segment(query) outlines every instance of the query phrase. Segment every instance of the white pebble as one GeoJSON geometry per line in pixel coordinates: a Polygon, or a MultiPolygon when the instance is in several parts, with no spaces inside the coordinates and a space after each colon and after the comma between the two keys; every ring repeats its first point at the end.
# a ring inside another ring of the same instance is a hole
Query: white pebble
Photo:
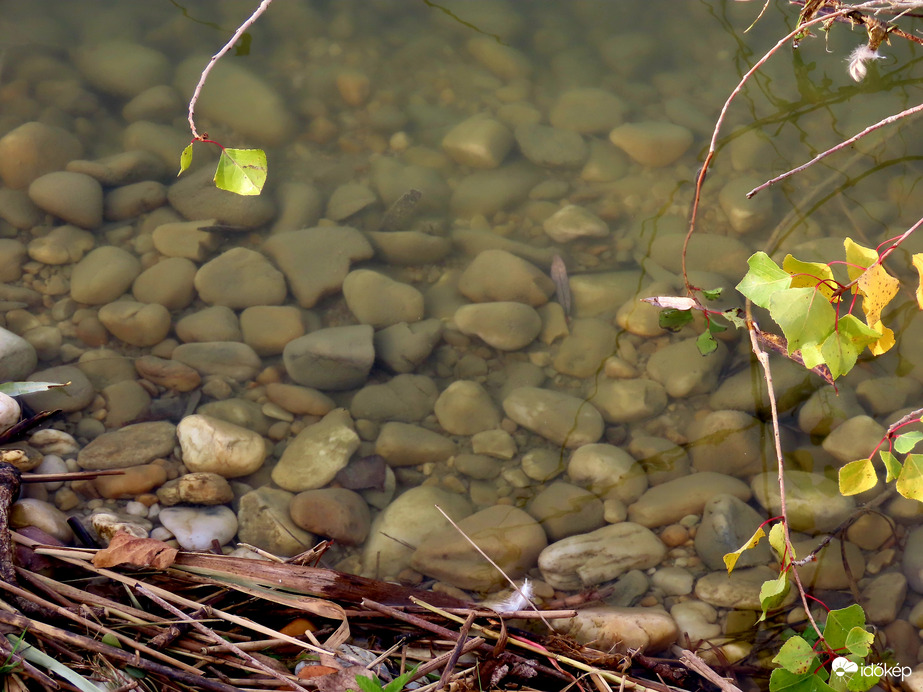
{"type": "Polygon", "coordinates": [[[173,533],[164,527],[160,526],[153,529],[150,534],[151,538],[162,541],[165,541],[173,537],[173,533]]]}
{"type": "Polygon", "coordinates": [[[146,517],[148,513],[148,507],[144,504],[138,501],[129,501],[125,507],[125,510],[129,515],[146,517]]]}

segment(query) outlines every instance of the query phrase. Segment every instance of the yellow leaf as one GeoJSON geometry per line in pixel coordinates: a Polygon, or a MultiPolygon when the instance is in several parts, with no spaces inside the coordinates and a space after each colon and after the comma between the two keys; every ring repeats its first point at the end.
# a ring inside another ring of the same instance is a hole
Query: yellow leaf
{"type": "Polygon", "coordinates": [[[923,253],[917,253],[912,256],[912,262],[917,271],[920,275],[921,279],[916,291],[916,299],[921,310],[923,310],[923,253]]]}
{"type": "Polygon", "coordinates": [[[895,340],[893,331],[882,324],[880,320],[871,328],[882,333],[882,337],[875,342],[869,345],[869,349],[873,355],[879,356],[890,350],[895,344],[895,340]]]}
{"type": "Polygon", "coordinates": [[[889,275],[880,264],[869,267],[859,278],[857,284],[860,293],[863,297],[862,307],[866,317],[866,323],[871,327],[877,329],[876,324],[880,323],[880,316],[882,311],[897,294],[900,286],[899,280],[889,275]]]}
{"type": "Polygon", "coordinates": [[[792,275],[791,288],[800,288],[807,287],[814,288],[828,300],[832,298],[836,286],[831,268],[824,263],[800,261],[789,254],[783,259],[782,270],[792,275]]]}
{"type": "Polygon", "coordinates": [[[766,535],[761,526],[756,531],[753,535],[742,547],[735,551],[724,555],[723,559],[726,565],[729,574],[731,573],[739,558],[744,551],[753,548],[759,543],[760,539],[766,535]]]}
{"type": "Polygon", "coordinates": [[[878,262],[879,257],[876,251],[857,244],[849,238],[846,238],[844,242],[848,276],[851,282],[855,280],[864,273],[867,268],[878,262]]]}

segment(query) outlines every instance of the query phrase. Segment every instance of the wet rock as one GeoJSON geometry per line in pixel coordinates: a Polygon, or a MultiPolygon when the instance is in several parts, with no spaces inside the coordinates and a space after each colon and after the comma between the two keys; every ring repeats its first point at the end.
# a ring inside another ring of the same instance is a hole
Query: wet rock
{"type": "Polygon", "coordinates": [[[923,389],[919,383],[911,379],[898,377],[882,377],[863,381],[856,385],[856,394],[859,401],[864,408],[874,415],[885,416],[895,412],[919,397],[923,389]]]}
{"type": "Polygon", "coordinates": [[[146,304],[133,301],[124,300],[110,303],[101,307],[98,312],[98,318],[108,331],[121,340],[130,345],[144,347],[160,343],[167,335],[171,328],[171,317],[167,308],[159,304],[146,304]]]}
{"type": "Polygon", "coordinates": [[[148,180],[119,187],[108,191],[104,198],[103,215],[106,220],[113,221],[119,221],[130,220],[166,205],[166,187],[159,182],[148,180]]]}
{"type": "Polygon", "coordinates": [[[384,458],[391,467],[406,466],[413,466],[426,463],[444,461],[454,454],[456,450],[455,445],[451,440],[435,432],[418,426],[397,422],[388,422],[383,425],[375,443],[375,453],[384,458]]]}
{"type": "Polygon", "coordinates": [[[132,283],[141,272],[141,265],[138,259],[130,253],[114,246],[101,246],[92,251],[76,264],[72,272],[70,285],[72,298],[78,302],[93,305],[99,305],[112,302],[121,296],[131,287],[132,283]]]}
{"type": "Polygon", "coordinates": [[[194,285],[201,299],[206,303],[238,309],[261,305],[276,305],[283,301],[287,293],[287,289],[284,277],[262,254],[242,247],[235,247],[225,252],[202,266],[195,275],[194,285]]]}
{"type": "Polygon", "coordinates": [[[907,580],[901,573],[890,572],[875,577],[861,591],[861,603],[866,613],[869,622],[880,625],[884,625],[894,622],[898,615],[906,597],[907,587],[907,580]]]}
{"type": "Polygon", "coordinates": [[[190,305],[195,297],[194,282],[197,267],[189,259],[177,257],[168,257],[150,267],[139,274],[132,284],[132,294],[139,303],[156,303],[171,311],[178,311],[190,305]]]}
{"type": "Polygon", "coordinates": [[[243,341],[261,356],[280,355],[289,342],[304,335],[305,327],[301,310],[293,306],[259,305],[247,308],[240,314],[240,328],[243,341]]]}
{"type": "Polygon", "coordinates": [[[5,381],[16,381],[24,379],[33,371],[37,363],[37,354],[33,346],[23,338],[6,329],[0,328],[0,380],[5,381]]]}
{"type": "Polygon", "coordinates": [[[443,333],[442,321],[437,319],[427,319],[413,324],[401,323],[390,326],[375,332],[373,342],[376,358],[393,371],[399,373],[410,373],[428,358],[435,346],[441,338],[443,333]]]}
{"type": "Polygon", "coordinates": [[[344,468],[359,445],[359,438],[354,429],[352,419],[344,409],[335,409],[318,422],[305,428],[289,443],[272,472],[272,480],[283,489],[296,492],[324,487],[344,468]]]}
{"type": "MultiPolygon", "coordinates": [[[[837,482],[822,475],[795,470],[785,471],[786,501],[789,525],[792,530],[813,533],[819,533],[831,531],[847,518],[854,508],[855,502],[852,497],[840,495],[837,482]]],[[[781,509],[777,474],[774,470],[756,475],[751,482],[752,491],[760,505],[774,516],[779,514],[781,509]]]]}
{"type": "Polygon", "coordinates": [[[721,625],[717,624],[717,610],[712,606],[701,601],[693,600],[687,600],[676,604],[670,609],[670,613],[683,636],[688,636],[690,641],[713,639],[720,636],[722,632],[721,625]]]}
{"type": "MultiPolygon", "coordinates": [[[[764,520],[753,508],[733,495],[716,495],[709,500],[704,509],[702,520],[697,529],[695,539],[696,552],[706,566],[714,571],[726,568],[723,558],[725,554],[736,551],[746,543],[764,520]]],[[[742,552],[736,564],[737,569],[769,562],[773,555],[765,540],[752,549],[742,552]]]]}
{"type": "Polygon", "coordinates": [[[513,458],[517,452],[517,446],[515,441],[510,434],[503,430],[487,430],[474,434],[471,438],[472,450],[477,454],[485,454],[500,459],[508,460],[513,458]]]}
{"type": "Polygon", "coordinates": [[[152,401],[151,397],[147,390],[134,380],[124,380],[104,387],[100,392],[105,403],[107,414],[103,422],[107,428],[116,428],[146,416],[150,409],[152,401]]]}
{"type": "Polygon", "coordinates": [[[324,296],[339,292],[352,262],[372,258],[373,248],[359,231],[348,227],[318,227],[273,235],[264,243],[263,248],[285,275],[292,292],[302,307],[311,308],[324,296]]]}
{"type": "Polygon", "coordinates": [[[323,208],[323,196],[316,186],[306,182],[292,180],[281,183],[278,187],[277,194],[279,212],[273,224],[271,233],[273,234],[297,230],[314,226],[321,217],[323,208]]]}
{"type": "Polygon", "coordinates": [[[160,464],[146,464],[124,468],[122,475],[112,476],[101,476],[91,481],[94,487],[101,497],[111,499],[133,497],[150,492],[163,484],[167,479],[166,469],[160,464]]]}
{"type": "Polygon", "coordinates": [[[860,415],[847,420],[833,430],[824,440],[822,444],[824,450],[829,453],[840,462],[844,464],[857,459],[869,458],[877,449],[887,432],[884,427],[872,418],[865,415],[860,415]]]}
{"type": "Polygon", "coordinates": [[[665,651],[675,642],[678,635],[677,625],[669,614],[657,608],[621,608],[610,606],[593,606],[577,610],[577,616],[561,625],[556,625],[556,629],[582,643],[622,652],[639,651],[649,654],[665,651]]]}
{"type": "Polygon", "coordinates": [[[489,169],[498,167],[506,156],[513,144],[513,135],[507,127],[493,118],[480,114],[464,120],[451,129],[442,140],[442,149],[457,163],[475,168],[489,169]]]}
{"type": "Polygon", "coordinates": [[[0,192],[0,219],[2,219],[17,229],[30,229],[40,224],[42,219],[42,212],[31,202],[26,191],[3,188],[0,192]]]}
{"type": "Polygon", "coordinates": [[[478,454],[457,454],[454,459],[454,467],[460,473],[477,480],[490,480],[496,478],[500,475],[502,469],[501,465],[497,463],[497,460],[486,455],[478,454]]]}
{"type": "Polygon", "coordinates": [[[365,381],[374,361],[373,330],[369,324],[321,329],[289,342],[283,350],[283,361],[287,372],[292,379],[299,384],[324,390],[342,390],[356,387],[365,381]]]}
{"type": "Polygon", "coordinates": [[[371,205],[376,203],[378,199],[374,192],[365,185],[358,183],[346,183],[335,189],[328,201],[325,217],[334,221],[342,221],[371,205]]]}
{"type": "Polygon", "coordinates": [[[61,383],[71,383],[66,386],[54,388],[47,391],[24,395],[22,399],[35,411],[48,411],[59,409],[65,412],[79,411],[91,403],[95,395],[93,386],[83,372],[73,365],[62,365],[31,373],[27,379],[31,381],[61,383]]]}
{"type": "Polygon", "coordinates": [[[521,466],[523,471],[527,477],[540,482],[545,482],[553,479],[565,471],[566,465],[562,454],[545,448],[538,448],[527,451],[522,457],[521,466]]]}
{"type": "Polygon", "coordinates": [[[596,442],[602,435],[604,426],[602,418],[598,411],[581,399],[567,394],[537,387],[521,387],[512,391],[503,401],[504,412],[516,423],[537,434],[557,444],[570,448],[596,442]]]}
{"type": "Polygon", "coordinates": [[[198,387],[201,382],[201,377],[196,370],[177,361],[164,359],[149,355],[144,355],[135,360],[135,367],[139,375],[156,384],[175,391],[182,392],[190,391],[198,387]]]}
{"type": "Polygon", "coordinates": [[[96,180],[84,174],[65,171],[55,171],[36,178],[29,186],[29,197],[37,207],[67,222],[83,228],[92,229],[96,228],[102,223],[103,213],[103,195],[101,186],[96,180]]]}
{"type": "Polygon", "coordinates": [[[689,571],[681,567],[664,567],[656,571],[651,580],[651,584],[654,588],[659,590],[667,596],[685,596],[692,592],[694,585],[694,577],[689,571]]]}
{"type": "Polygon", "coordinates": [[[234,478],[252,473],[261,468],[266,456],[266,446],[261,436],[251,430],[205,415],[194,414],[183,418],[177,426],[176,433],[183,455],[183,463],[192,472],[204,472],[217,474],[225,478],[234,478]]]}
{"type": "Polygon", "coordinates": [[[228,399],[214,401],[201,405],[197,409],[198,413],[222,420],[247,429],[263,435],[267,433],[272,420],[263,414],[261,405],[253,401],[240,398],[233,397],[228,399]]]}
{"type": "Polygon", "coordinates": [[[424,311],[423,296],[417,289],[407,284],[401,283],[375,271],[361,269],[350,272],[345,278],[342,285],[343,294],[348,306],[359,322],[377,328],[387,327],[402,322],[415,322],[423,318],[424,311]]]}
{"type": "MultiPolygon", "coordinates": [[[[197,113],[202,117],[223,124],[249,142],[270,146],[280,145],[287,141],[292,134],[295,124],[294,119],[280,95],[264,80],[242,65],[222,60],[209,75],[208,90],[203,90],[197,105],[197,113]],[[248,96],[244,99],[240,98],[242,93],[248,96]]],[[[176,70],[175,84],[181,93],[191,93],[192,86],[198,81],[202,68],[208,61],[208,57],[194,56],[181,63],[176,70]]]]}
{"type": "MultiPolygon", "coordinates": [[[[698,580],[695,588],[695,597],[717,608],[762,611],[759,596],[763,582],[774,580],[778,577],[778,569],[761,566],[735,570],[729,575],[725,569],[709,573],[698,580]]],[[[784,605],[791,604],[797,597],[797,591],[792,588],[784,600],[784,605]]]]}
{"type": "Polygon", "coordinates": [[[171,456],[175,442],[175,425],[166,421],[138,423],[101,435],[82,448],[77,457],[78,466],[85,470],[99,470],[124,468],[148,463],[158,458],[171,456]]]}
{"type": "Polygon", "coordinates": [[[923,527],[916,527],[909,534],[905,546],[902,558],[902,571],[907,580],[908,585],[917,593],[923,593],[923,527]]]}
{"type": "Polygon", "coordinates": [[[718,198],[721,208],[726,215],[732,229],[739,234],[744,234],[761,229],[771,220],[773,208],[773,197],[768,195],[757,195],[749,199],[746,196],[749,191],[762,183],[764,179],[745,175],[731,180],[722,187],[718,198]]]}
{"type": "MultiPolygon", "coordinates": [[[[865,573],[866,563],[860,548],[849,542],[843,543],[834,537],[827,545],[817,552],[817,559],[797,568],[801,581],[807,590],[839,590],[846,589],[862,579],[865,573]],[[850,571],[845,570],[843,555],[850,571]]],[[[793,540],[795,555],[799,557],[806,556],[816,548],[822,539],[817,538],[805,540],[793,540]]]]}
{"type": "Polygon", "coordinates": [[[18,281],[22,275],[22,266],[26,253],[26,247],[17,240],[4,238],[0,240],[0,282],[6,283],[18,281]]]}
{"type": "Polygon", "coordinates": [[[222,546],[229,542],[237,533],[238,523],[235,513],[228,507],[222,505],[209,507],[171,507],[163,508],[158,515],[159,522],[172,533],[181,547],[186,550],[201,552],[208,552],[212,550],[215,542],[222,546]]]}
{"type": "Polygon", "coordinates": [[[543,223],[543,228],[546,234],[554,241],[560,243],[566,243],[583,238],[606,238],[609,234],[609,228],[607,223],[581,206],[568,204],[547,218],[543,223]]]}
{"type": "Polygon", "coordinates": [[[760,421],[741,411],[713,411],[698,422],[691,434],[688,449],[691,455],[693,465],[697,471],[712,471],[747,478],[766,470],[769,466],[775,464],[774,450],[770,445],[771,432],[765,431],[760,421]]]}
{"type": "Polygon", "coordinates": [[[60,170],[71,160],[79,158],[83,152],[83,148],[79,140],[72,134],[61,128],[35,121],[23,124],[6,133],[0,140],[0,176],[7,187],[15,189],[27,188],[34,180],[47,173],[60,170]]]}
{"type": "Polygon", "coordinates": [[[365,236],[373,248],[376,258],[385,264],[400,266],[430,264],[439,262],[447,256],[452,248],[451,242],[446,238],[417,231],[392,231],[388,232],[366,232],[365,236]]]}
{"type": "Polygon", "coordinates": [[[73,533],[67,522],[67,516],[52,504],[32,498],[22,498],[12,504],[9,509],[9,526],[15,530],[29,526],[34,526],[62,542],[66,545],[72,543],[74,538],[73,533]]]}
{"type": "Polygon", "coordinates": [[[316,542],[316,538],[293,523],[289,511],[289,507],[294,495],[284,490],[264,486],[245,494],[240,498],[238,513],[238,537],[241,542],[250,544],[282,557],[290,557],[310,549],[316,542]]]}
{"type": "Polygon", "coordinates": [[[102,545],[106,547],[117,533],[124,532],[139,538],[147,538],[152,528],[151,522],[143,518],[106,510],[98,510],[89,516],[89,524],[99,538],[102,545]]]}
{"type": "Polygon", "coordinates": [[[157,498],[161,505],[168,506],[179,504],[219,505],[231,502],[234,498],[234,493],[225,477],[215,473],[207,472],[193,472],[184,474],[180,478],[164,483],[157,491],[157,498]]]}
{"type": "Polygon", "coordinates": [[[580,173],[581,180],[591,183],[610,182],[624,178],[627,173],[628,167],[627,159],[623,152],[607,141],[591,139],[589,143],[589,155],[580,173]]]}
{"type": "Polygon", "coordinates": [[[459,530],[451,526],[430,533],[419,545],[412,558],[411,566],[421,573],[461,588],[488,592],[506,583],[505,577],[478,552],[464,536],[467,536],[500,567],[501,571],[513,579],[522,578],[548,543],[544,531],[534,519],[521,509],[504,505],[489,507],[458,521],[459,530]]]}
{"type": "Polygon", "coordinates": [[[223,306],[214,306],[188,314],[177,322],[175,328],[176,334],[180,340],[186,343],[197,342],[226,342],[239,341],[243,338],[237,316],[230,308],[223,306]]]}
{"type": "Polygon", "coordinates": [[[434,507],[438,506],[456,523],[472,512],[470,502],[462,495],[430,486],[418,486],[408,490],[391,502],[374,520],[362,553],[362,570],[364,575],[380,579],[394,578],[404,569],[409,567],[415,548],[407,546],[420,546],[428,536],[450,525],[448,520],[434,507]]]}
{"type": "Polygon", "coordinates": [[[124,98],[130,98],[151,87],[162,84],[166,81],[170,73],[170,64],[165,55],[151,48],[123,39],[113,39],[97,43],[85,44],[73,51],[74,63],[86,80],[94,87],[109,94],[124,98]]]}
{"type": "Polygon", "coordinates": [[[466,48],[475,60],[501,79],[510,80],[528,77],[532,71],[532,66],[528,58],[523,53],[506,43],[484,36],[476,36],[467,41],[466,48]]]}
{"type": "Polygon", "coordinates": [[[698,349],[695,339],[687,339],[662,348],[653,354],[648,361],[647,372],[650,378],[662,384],[670,397],[679,398],[711,392],[715,389],[721,369],[727,356],[727,349],[720,341],[716,350],[704,357],[698,349]]]}
{"type": "MultiPolygon", "coordinates": [[[[167,199],[171,206],[185,218],[189,220],[213,219],[222,224],[246,228],[255,228],[267,224],[275,214],[275,206],[267,195],[243,196],[216,187],[213,180],[214,172],[211,168],[206,166],[197,171],[185,174],[168,188],[167,199]]],[[[209,78],[209,86],[213,86],[209,78]]]]}
{"type": "Polygon", "coordinates": [[[336,77],[335,84],[341,97],[346,104],[353,107],[358,107],[364,105],[368,98],[371,90],[371,83],[369,77],[359,70],[347,68],[339,72],[336,77]]]}
{"type": "Polygon", "coordinates": [[[448,432],[455,435],[469,435],[496,428],[500,422],[500,414],[486,390],[478,382],[467,380],[457,380],[449,385],[439,396],[434,405],[434,412],[441,426],[448,432]]]}
{"type": "Polygon", "coordinates": [[[527,506],[527,512],[541,524],[549,540],[557,541],[572,535],[587,533],[605,525],[603,503],[593,493],[565,482],[557,481],[538,493],[527,506]]]}
{"type": "Polygon", "coordinates": [[[541,330],[541,319],[536,311],[531,307],[522,303],[507,301],[483,303],[462,306],[455,311],[454,320],[459,330],[464,334],[475,335],[491,346],[500,350],[509,351],[518,350],[526,346],[536,338],[541,330]]]}
{"type": "Polygon", "coordinates": [[[76,455],[80,447],[74,438],[66,432],[49,428],[34,432],[28,439],[28,444],[45,455],[70,456],[76,455]]]}
{"type": "Polygon", "coordinates": [[[366,538],[370,528],[371,520],[368,505],[358,493],[342,488],[325,488],[301,492],[292,499],[289,509],[293,522],[298,526],[316,535],[331,538],[343,545],[360,545],[366,538]]]}
{"type": "Polygon", "coordinates": [[[598,372],[602,363],[615,349],[617,332],[607,321],[594,318],[577,318],[570,324],[570,332],[561,343],[553,362],[553,367],[559,372],[576,377],[589,377],[598,372]]]}
{"type": "MultiPolygon", "coordinates": [[[[723,378],[722,382],[710,397],[709,406],[714,410],[732,409],[739,410],[752,414],[769,412],[770,407],[764,379],[759,364],[755,363],[732,376],[723,378]]],[[[779,411],[788,411],[810,396],[816,389],[812,375],[801,366],[787,359],[778,359],[772,364],[773,382],[779,411]]]]}
{"type": "Polygon", "coordinates": [[[569,478],[576,484],[586,487],[599,498],[604,499],[614,498],[628,504],[636,501],[647,490],[647,479],[643,469],[627,452],[613,445],[605,444],[588,444],[580,447],[571,454],[567,469],[569,478]]]}
{"type": "Polygon", "coordinates": [[[826,436],[833,430],[847,420],[864,414],[853,390],[845,385],[839,387],[839,392],[835,391],[831,388],[821,388],[816,390],[807,400],[798,412],[798,426],[802,431],[811,435],[826,436]]]}
{"type": "Polygon", "coordinates": [[[633,423],[659,415],[667,406],[668,398],[663,386],[657,382],[642,378],[624,380],[604,380],[599,383],[590,401],[600,412],[607,423],[633,423]]]}
{"type": "Polygon", "coordinates": [[[444,213],[446,204],[450,195],[449,187],[442,175],[431,167],[413,164],[407,165],[392,157],[382,156],[372,161],[370,168],[370,177],[372,184],[385,206],[389,208],[409,190],[417,190],[423,193],[415,209],[415,213],[432,212],[444,213]]]}
{"type": "Polygon", "coordinates": [[[293,414],[298,415],[324,416],[336,407],[335,402],[320,391],[300,386],[278,383],[269,383],[266,388],[266,393],[269,400],[293,414]]]}
{"type": "Polygon", "coordinates": [[[622,304],[633,296],[641,274],[634,270],[626,270],[570,276],[570,285],[574,307],[573,314],[578,317],[600,317],[613,315],[622,304]]]}
{"type": "Polygon", "coordinates": [[[631,569],[645,569],[658,565],[666,553],[666,547],[655,534],[645,527],[628,521],[602,527],[589,533],[569,537],[551,544],[543,550],[538,559],[538,564],[544,580],[556,589],[569,590],[579,590],[614,579],[631,569]]]}
{"type": "Polygon", "coordinates": [[[197,221],[164,223],[156,227],[152,234],[152,240],[156,250],[167,257],[203,261],[220,243],[218,235],[209,231],[200,230],[216,223],[217,219],[206,219],[197,221]]]}
{"type": "Polygon", "coordinates": [[[613,129],[609,135],[610,141],[625,152],[636,162],[642,165],[652,167],[663,167],[672,164],[686,152],[692,143],[693,135],[687,128],[670,123],[649,121],[650,122],[627,123],[613,129]]]}
{"type": "Polygon", "coordinates": [[[650,528],[667,525],[678,521],[689,514],[701,514],[705,506],[712,497],[723,494],[730,494],[744,501],[748,500],[751,496],[750,488],[741,480],[726,475],[710,472],[703,472],[675,479],[650,488],[635,502],[629,506],[629,520],[650,528]]]}
{"type": "Polygon", "coordinates": [[[507,251],[498,249],[489,249],[479,253],[471,262],[459,278],[458,290],[471,301],[481,303],[496,301],[514,301],[537,307],[546,304],[555,291],[554,284],[548,276],[531,263],[507,251]]]}
{"type": "Polygon", "coordinates": [[[462,178],[452,192],[450,203],[451,212],[458,216],[466,218],[479,214],[489,217],[526,199],[530,190],[541,178],[539,170],[527,162],[517,161],[491,170],[478,171],[462,178]]]}
{"type": "Polygon", "coordinates": [[[588,148],[580,133],[534,123],[523,123],[516,126],[514,134],[517,143],[525,158],[539,166],[549,168],[576,168],[582,166],[588,155],[588,148]]]}
{"type": "Polygon", "coordinates": [[[201,375],[221,375],[240,382],[249,380],[256,376],[262,366],[259,356],[248,346],[242,343],[218,341],[182,344],[173,350],[173,359],[194,369],[201,375]]]}
{"type": "Polygon", "coordinates": [[[165,164],[155,155],[147,151],[139,150],[130,150],[121,152],[92,161],[84,160],[75,160],[67,164],[66,170],[85,174],[92,177],[105,187],[112,187],[128,185],[144,181],[153,181],[163,178],[168,169],[165,164]]]}
{"type": "Polygon", "coordinates": [[[407,422],[419,421],[433,412],[438,392],[435,384],[428,376],[404,374],[396,376],[384,384],[368,385],[356,393],[350,405],[350,412],[355,419],[366,419],[379,421],[388,420],[407,422]]]}
{"type": "Polygon", "coordinates": [[[552,106],[549,115],[549,120],[554,127],[586,134],[607,133],[621,123],[626,107],[622,100],[610,92],[596,88],[577,88],[563,92],[552,106]]]}

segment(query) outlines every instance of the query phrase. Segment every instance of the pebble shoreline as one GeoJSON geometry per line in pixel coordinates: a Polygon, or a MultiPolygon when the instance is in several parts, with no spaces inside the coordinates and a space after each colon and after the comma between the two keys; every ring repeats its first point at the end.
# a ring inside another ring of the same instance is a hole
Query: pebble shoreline
{"type": "MultiPolygon", "coordinates": [[[[610,586],[603,605],[583,610],[566,630],[581,640],[661,652],[680,637],[711,640],[733,662],[750,651],[733,637],[755,622],[760,582],[775,576],[776,559],[765,546],[744,555],[729,578],[720,557],[742,545],[765,518],[779,512],[771,435],[743,341],[730,334],[707,359],[699,356],[693,327],[672,335],[659,327],[657,309],[637,299],[679,291],[679,250],[685,230],[683,204],[667,202],[669,185],[692,172],[710,123],[691,88],[677,88],[687,106],[654,116],[603,78],[592,84],[563,59],[554,79],[509,3],[485,2],[477,19],[509,42],[470,35],[438,19],[417,19],[451,46],[460,76],[455,84],[420,66],[421,92],[385,79],[348,10],[324,19],[306,4],[294,3],[262,32],[294,19],[330,27],[306,49],[285,41],[269,64],[298,64],[295,83],[267,77],[246,62],[221,62],[203,92],[197,115],[224,144],[240,141],[270,149],[271,181],[262,197],[242,198],[215,189],[204,148],[193,170],[173,181],[178,154],[189,140],[183,119],[185,97],[204,64],[198,37],[176,55],[157,30],[128,40],[87,41],[66,55],[52,49],[9,50],[0,106],[17,105],[0,120],[0,377],[69,383],[68,387],[22,397],[31,410],[62,409],[62,418],[27,438],[21,468],[41,473],[122,468],[124,475],[28,487],[10,516],[14,527],[36,526],[63,543],[75,541],[66,516],[76,516],[105,543],[120,529],[201,551],[242,542],[285,557],[307,550],[322,538],[334,538],[333,567],[384,579],[399,579],[479,598],[507,584],[435,509],[437,505],[515,579],[533,578],[543,599],[610,586]],[[386,211],[411,188],[423,193],[413,214],[395,229],[382,224],[386,211]],[[549,269],[556,255],[568,266],[573,315],[557,301],[549,269]],[[659,232],[651,240],[631,218],[665,209],[659,232]]],[[[877,373],[834,394],[792,363],[775,361],[774,376],[794,460],[788,475],[788,511],[800,545],[842,523],[857,503],[840,495],[829,471],[869,451],[922,392],[923,356],[914,349],[923,318],[913,317],[898,348],[912,368],[907,378],[877,373]]],[[[923,510],[900,497],[884,505],[898,533],[881,517],[867,514],[846,532],[845,552],[871,622],[904,647],[905,665],[918,662],[923,594],[923,510]]],[[[707,227],[689,246],[698,285],[729,285],[779,215],[767,197],[741,198],[768,144],[743,139],[734,146],[737,170],[718,174],[707,227]]],[[[849,588],[837,543],[801,573],[820,590],[849,588]]],[[[611,70],[626,48],[596,36],[590,63],[611,70]]],[[[394,58],[402,64],[432,44],[422,37],[394,58]]],[[[619,78],[640,82],[632,67],[619,78]]],[[[707,90],[724,93],[716,76],[707,90]]]]}

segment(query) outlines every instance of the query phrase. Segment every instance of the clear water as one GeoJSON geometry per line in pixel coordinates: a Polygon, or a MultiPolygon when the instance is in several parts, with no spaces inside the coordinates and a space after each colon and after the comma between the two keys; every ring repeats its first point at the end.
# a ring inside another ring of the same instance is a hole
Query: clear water
{"type": "MultiPolygon", "coordinates": [[[[442,137],[459,121],[478,112],[525,118],[535,112],[543,122],[561,92],[578,87],[598,87],[617,95],[625,104],[625,122],[670,120],[687,128],[695,139],[686,153],[669,166],[649,168],[618,154],[612,179],[593,179],[576,168],[543,168],[530,196],[486,215],[454,213],[444,201],[422,208],[413,227],[447,238],[460,229],[484,230],[534,247],[537,257],[564,256],[572,278],[620,270],[633,279],[625,301],[654,280],[678,290],[679,256],[662,251],[665,237],[685,230],[694,181],[722,105],[744,72],[787,31],[797,10],[774,3],[749,34],[742,33],[758,13],[757,3],[656,0],[645,2],[301,2],[281,0],[251,30],[250,55],[225,59],[241,63],[280,94],[297,124],[285,142],[268,147],[270,176],[265,195],[273,196],[289,180],[313,184],[326,200],[338,186],[351,182],[369,183],[376,160],[383,158],[423,165],[450,190],[471,172],[441,152],[442,137]],[[542,231],[542,220],[566,201],[582,205],[607,221],[610,235],[556,245],[542,231]],[[499,76],[473,57],[466,46],[473,38],[515,48],[528,66],[524,77],[499,76]],[[336,88],[336,76],[346,68],[368,77],[369,95],[349,106],[336,88]]],[[[702,198],[698,229],[722,237],[704,257],[709,274],[695,276],[724,285],[727,296],[746,268],[741,260],[758,248],[811,260],[839,259],[844,235],[872,247],[902,232],[919,218],[921,141],[915,123],[898,123],[759,195],[770,208],[750,230],[735,232],[718,197],[726,185],[744,179],[758,183],[803,162],[880,119],[919,101],[918,48],[895,39],[859,85],[847,76],[845,58],[863,39],[862,32],[838,24],[829,37],[806,40],[797,52],[785,45],[740,93],[728,111],[702,198]]],[[[99,106],[86,113],[62,111],[41,90],[61,79],[83,81],[71,64],[70,51],[118,36],[159,50],[175,65],[190,57],[211,55],[251,10],[255,2],[68,3],[0,1],[3,71],[0,75],[0,133],[36,117],[79,134],[89,160],[121,151],[124,100],[92,89],[99,106]]],[[[442,390],[455,378],[501,383],[512,364],[530,362],[546,371],[546,387],[588,397],[606,372],[602,361],[586,379],[557,373],[552,364],[561,341],[505,354],[451,332],[418,372],[431,376],[442,390]]],[[[604,440],[625,446],[645,435],[687,444],[711,405],[706,394],[672,398],[663,413],[635,423],[609,425],[604,440]]],[[[864,359],[840,390],[853,392],[863,382],[894,375],[916,381],[914,345],[905,343],[880,359],[864,359]]],[[[836,463],[787,411],[783,418],[789,463],[806,470],[834,473],[836,463]]],[[[373,266],[425,292],[472,259],[458,246],[444,260],[412,267],[373,266]]],[[[641,365],[657,350],[691,334],[641,336],[617,326],[613,309],[598,315],[617,327],[616,356],[641,365]]],[[[439,464],[397,473],[402,488],[423,481],[467,493],[470,479],[439,464]]],[[[507,464],[495,492],[505,502],[524,506],[542,485],[511,483],[519,458],[507,464]]],[[[319,326],[354,323],[341,295],[333,295],[311,309],[319,326]]],[[[244,136],[199,114],[199,128],[228,146],[259,145],[259,136],[244,136]]],[[[734,335],[726,341],[729,352],[721,380],[752,367],[746,340],[734,335]]],[[[889,314],[897,332],[913,320],[912,290],[904,289],[889,314]]],[[[386,205],[380,201],[342,222],[366,231],[376,229],[386,205]]],[[[915,274],[902,250],[889,267],[912,288],[915,274]]],[[[916,408],[917,386],[906,402],[885,413],[868,412],[885,425],[906,408],[916,408]]],[[[898,519],[900,536],[923,515],[906,506],[898,519]]],[[[182,107],[163,121],[180,134],[188,132],[182,107]]],[[[250,248],[270,232],[267,226],[240,238],[250,248]]],[[[133,220],[126,240],[145,231],[143,217],[133,220]]],[[[918,598],[912,591],[898,617],[905,619],[918,598]]],[[[375,370],[370,382],[388,381],[389,373],[375,370]]],[[[517,434],[517,439],[541,447],[541,439],[517,434]]],[[[893,571],[900,553],[878,568],[893,571]]],[[[348,406],[350,394],[336,393],[336,402],[348,406]]],[[[605,132],[584,137],[605,143],[605,132]]]]}

